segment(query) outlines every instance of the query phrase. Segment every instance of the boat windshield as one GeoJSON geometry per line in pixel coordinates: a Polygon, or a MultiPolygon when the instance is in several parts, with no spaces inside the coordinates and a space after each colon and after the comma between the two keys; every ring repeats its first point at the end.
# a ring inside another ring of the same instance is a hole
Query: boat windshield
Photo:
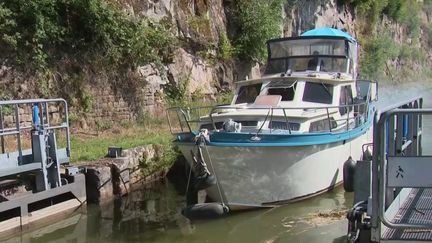
{"type": "Polygon", "coordinates": [[[347,59],[343,58],[325,57],[317,57],[317,61],[313,61],[315,57],[298,57],[296,58],[279,59],[269,60],[266,69],[266,74],[279,73],[283,73],[290,69],[293,72],[298,72],[310,70],[311,71],[336,72],[347,73],[347,59]]]}
{"type": "Polygon", "coordinates": [[[314,71],[335,72],[351,73],[353,68],[348,65],[349,64],[348,60],[355,60],[356,52],[350,49],[355,47],[354,45],[350,45],[347,40],[343,39],[315,38],[299,38],[297,39],[279,39],[268,41],[268,47],[269,53],[268,64],[265,72],[266,74],[286,72],[287,70],[296,71],[303,71],[310,70],[314,71]]]}

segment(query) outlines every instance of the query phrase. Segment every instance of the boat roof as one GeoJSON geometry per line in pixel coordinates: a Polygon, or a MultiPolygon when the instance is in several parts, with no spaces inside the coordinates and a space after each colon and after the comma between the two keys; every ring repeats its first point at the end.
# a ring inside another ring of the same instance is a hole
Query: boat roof
{"type": "Polygon", "coordinates": [[[356,42],[356,41],[351,35],[346,32],[339,29],[331,28],[327,27],[324,27],[320,28],[316,28],[305,32],[300,35],[301,36],[305,36],[324,37],[342,37],[354,42],[356,42]]]}
{"type": "Polygon", "coordinates": [[[303,81],[319,83],[339,84],[344,83],[351,83],[355,81],[356,80],[350,79],[340,79],[334,78],[320,77],[318,73],[316,76],[307,76],[303,77],[295,76],[269,76],[253,79],[243,80],[235,82],[235,84],[239,85],[244,84],[248,84],[261,83],[267,81],[285,80],[288,81],[303,81]]]}

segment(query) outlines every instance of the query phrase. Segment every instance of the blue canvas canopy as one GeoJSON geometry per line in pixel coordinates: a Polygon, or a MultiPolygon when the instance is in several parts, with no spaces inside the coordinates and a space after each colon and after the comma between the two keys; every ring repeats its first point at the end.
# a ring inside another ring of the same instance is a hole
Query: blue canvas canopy
{"type": "Polygon", "coordinates": [[[347,38],[348,40],[353,41],[355,42],[356,40],[350,35],[348,33],[341,30],[327,27],[322,27],[324,28],[318,28],[307,31],[300,35],[303,36],[334,36],[347,38]]]}

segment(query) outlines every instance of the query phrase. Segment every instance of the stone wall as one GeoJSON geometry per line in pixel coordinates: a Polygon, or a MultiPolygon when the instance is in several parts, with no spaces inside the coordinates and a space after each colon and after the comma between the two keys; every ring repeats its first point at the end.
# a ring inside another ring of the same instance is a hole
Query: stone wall
{"type": "MultiPolygon", "coordinates": [[[[32,126],[33,119],[32,114],[32,110],[33,104],[22,104],[18,106],[18,118],[20,122],[20,127],[26,127],[28,128],[32,126]]],[[[64,114],[63,105],[57,105],[60,103],[48,103],[48,118],[51,125],[58,125],[65,120],[63,114],[64,114]]],[[[17,119],[16,116],[16,110],[15,106],[7,105],[2,107],[2,112],[3,118],[2,120],[3,124],[2,124],[4,128],[15,128],[17,119]]],[[[42,107],[43,106],[39,105],[40,112],[42,112],[42,107]]],[[[43,115],[40,115],[41,120],[43,115]]]]}
{"type": "Polygon", "coordinates": [[[120,157],[114,158],[105,158],[95,161],[80,161],[76,165],[85,169],[87,198],[87,201],[91,203],[102,203],[109,201],[118,196],[123,196],[129,193],[135,184],[150,182],[164,177],[170,168],[159,168],[156,170],[151,170],[158,161],[157,160],[163,156],[164,150],[162,146],[152,144],[123,150],[120,157]]]}

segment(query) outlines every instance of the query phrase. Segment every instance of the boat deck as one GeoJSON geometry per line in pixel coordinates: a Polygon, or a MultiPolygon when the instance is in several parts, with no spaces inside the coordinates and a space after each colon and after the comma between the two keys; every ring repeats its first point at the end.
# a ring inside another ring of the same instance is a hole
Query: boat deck
{"type": "MultiPolygon", "coordinates": [[[[389,219],[392,223],[399,224],[432,224],[432,188],[417,188],[415,189],[411,189],[407,196],[404,199],[396,200],[392,204],[396,204],[397,210],[393,217],[389,219]]],[[[382,242],[398,242],[402,241],[409,242],[419,242],[432,241],[432,229],[391,229],[384,226],[382,233],[382,242]]]]}

